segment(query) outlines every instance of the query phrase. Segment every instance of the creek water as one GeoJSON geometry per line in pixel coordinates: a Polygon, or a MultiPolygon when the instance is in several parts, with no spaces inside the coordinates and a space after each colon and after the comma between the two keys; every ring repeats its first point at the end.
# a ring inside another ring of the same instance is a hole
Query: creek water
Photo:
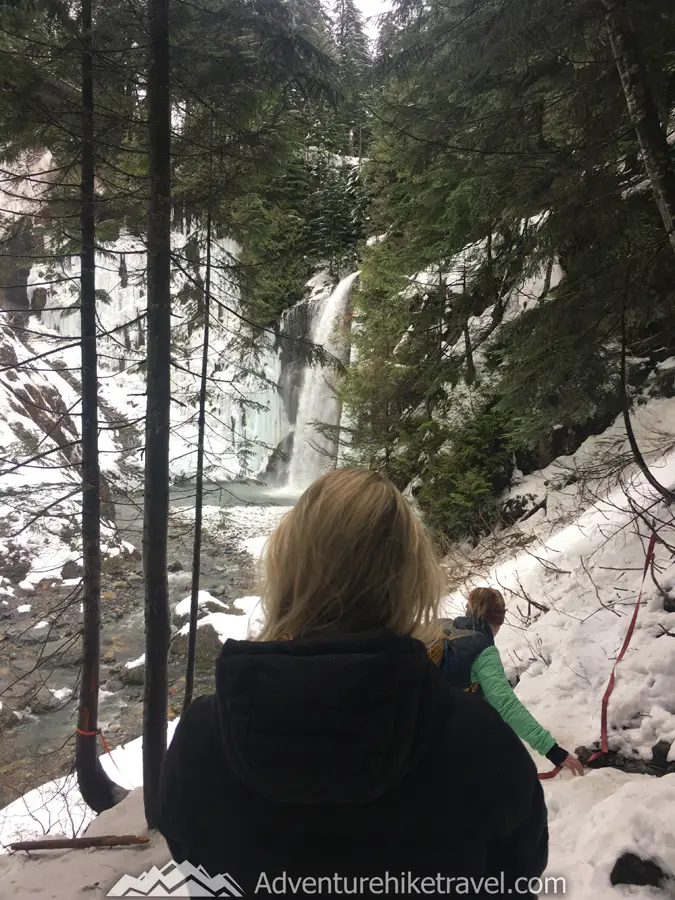
{"type": "MultiPolygon", "coordinates": [[[[0,623],[10,636],[16,633],[9,668],[0,671],[0,691],[22,674],[27,684],[41,683],[40,696],[48,702],[43,712],[21,699],[29,694],[22,682],[2,697],[6,709],[20,710],[22,719],[10,727],[0,723],[0,808],[26,790],[66,772],[73,758],[73,736],[77,712],[75,698],[79,673],[77,658],[80,597],[66,618],[58,621],[49,646],[57,646],[58,642],[72,641],[74,656],[68,665],[37,665],[44,641],[30,637],[34,621],[49,620],[48,611],[58,606],[77,586],[57,585],[30,598],[32,609],[21,621],[13,619],[0,623]]],[[[205,483],[204,499],[205,511],[202,550],[201,587],[227,602],[255,591],[255,561],[244,549],[247,538],[257,538],[272,528],[282,509],[294,505],[298,491],[253,481],[205,483]],[[212,521],[219,508],[225,515],[212,521]]],[[[141,734],[142,686],[121,684],[118,675],[119,668],[144,653],[144,625],[142,564],[139,554],[105,561],[102,588],[100,723],[112,746],[141,734]]],[[[171,605],[190,593],[190,571],[194,530],[190,515],[195,499],[195,482],[184,482],[170,488],[169,568],[178,568],[168,576],[171,605]]],[[[142,543],[143,496],[141,492],[115,498],[116,521],[122,537],[140,551],[142,543]]],[[[170,678],[179,680],[184,670],[184,659],[173,660],[170,678]]]]}

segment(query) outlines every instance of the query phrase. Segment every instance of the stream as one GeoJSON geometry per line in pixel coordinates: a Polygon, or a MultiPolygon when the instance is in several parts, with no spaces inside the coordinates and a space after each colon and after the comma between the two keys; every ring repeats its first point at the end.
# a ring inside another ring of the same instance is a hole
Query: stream
{"type": "MultiPolygon", "coordinates": [[[[38,590],[26,600],[30,610],[19,614],[18,608],[0,611],[0,627],[9,646],[0,673],[0,808],[31,788],[65,773],[72,767],[77,706],[74,698],[79,676],[80,650],[79,625],[81,618],[78,578],[38,590]]],[[[102,581],[101,666],[99,722],[111,747],[127,741],[141,734],[143,687],[141,666],[131,676],[125,664],[139,658],[144,651],[143,571],[141,558],[143,494],[139,493],[114,497],[116,522],[121,535],[135,550],[127,555],[104,559],[102,581]]],[[[256,593],[256,561],[246,544],[261,545],[287,507],[292,506],[299,492],[255,482],[205,483],[200,587],[229,606],[241,597],[256,593]]],[[[169,568],[169,596],[171,607],[190,593],[195,486],[193,481],[172,486],[170,497],[169,568]]],[[[180,713],[184,677],[185,657],[172,651],[169,662],[170,693],[169,718],[180,713]]],[[[213,667],[209,655],[196,672],[196,691],[203,694],[213,688],[213,667]]],[[[173,618],[173,632],[181,624],[173,618]]]]}

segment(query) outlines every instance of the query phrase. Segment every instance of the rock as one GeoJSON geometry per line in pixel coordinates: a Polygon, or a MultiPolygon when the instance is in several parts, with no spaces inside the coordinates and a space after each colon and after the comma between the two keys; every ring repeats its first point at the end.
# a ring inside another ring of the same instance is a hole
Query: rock
{"type": "Polygon", "coordinates": [[[129,583],[124,580],[119,580],[112,583],[111,587],[116,590],[120,590],[129,587],[129,583]]]}
{"type": "Polygon", "coordinates": [[[112,650],[107,650],[102,656],[102,662],[108,664],[116,662],[116,653],[112,650]]]}
{"type": "Polygon", "coordinates": [[[632,852],[626,852],[617,859],[610,874],[610,883],[614,886],[618,884],[641,885],[649,885],[659,888],[665,887],[666,881],[672,879],[672,875],[666,873],[655,860],[643,859],[632,852]]]}
{"type": "Polygon", "coordinates": [[[183,570],[183,565],[178,559],[167,566],[167,572],[174,573],[179,572],[183,570]]]}
{"type": "Polygon", "coordinates": [[[114,591],[104,591],[101,596],[103,600],[114,600],[116,599],[116,595],[114,591]]]}
{"type": "Polygon", "coordinates": [[[119,678],[110,678],[102,685],[103,689],[111,693],[116,693],[122,690],[124,686],[122,682],[119,678]]]}
{"type": "Polygon", "coordinates": [[[137,573],[131,572],[127,577],[128,582],[138,583],[144,581],[143,576],[137,573]]]}
{"type": "Polygon", "coordinates": [[[64,564],[61,571],[61,578],[64,580],[79,578],[82,576],[83,572],[81,564],[77,561],[71,560],[64,564]]]}
{"type": "Polygon", "coordinates": [[[42,687],[35,691],[31,691],[25,696],[25,700],[31,711],[34,715],[42,715],[56,710],[60,708],[64,705],[64,700],[57,699],[47,688],[42,687]]]}
{"type": "Polygon", "coordinates": [[[652,747],[652,765],[665,771],[668,767],[668,754],[669,754],[672,742],[664,740],[661,740],[652,747]]]}
{"type": "Polygon", "coordinates": [[[671,596],[670,593],[664,598],[664,611],[668,613],[675,613],[675,596],[671,596]]]}
{"type": "Polygon", "coordinates": [[[66,667],[76,667],[81,665],[83,653],[80,639],[74,640],[72,636],[58,641],[51,641],[45,645],[43,659],[51,665],[56,665],[66,667]]]}
{"type": "MultiPolygon", "coordinates": [[[[222,643],[218,634],[212,624],[208,623],[198,628],[197,633],[196,662],[198,666],[205,666],[213,664],[219,655],[222,648],[222,643]]],[[[175,657],[186,657],[188,648],[188,634],[178,633],[171,642],[170,654],[175,657]]]]}
{"type": "MultiPolygon", "coordinates": [[[[215,598],[207,601],[202,601],[199,606],[198,615],[198,620],[211,613],[215,613],[232,612],[231,607],[215,598]]],[[[180,629],[188,622],[190,616],[189,611],[185,613],[180,614],[174,610],[172,618],[172,622],[176,628],[180,629]]]]}
{"type": "Polygon", "coordinates": [[[3,705],[2,709],[0,709],[0,732],[11,729],[18,724],[19,720],[12,709],[6,705],[3,705]]]}
{"type": "Polygon", "coordinates": [[[122,684],[129,686],[140,686],[144,684],[145,680],[145,664],[140,664],[132,668],[128,668],[125,666],[120,670],[119,677],[122,684]]]}

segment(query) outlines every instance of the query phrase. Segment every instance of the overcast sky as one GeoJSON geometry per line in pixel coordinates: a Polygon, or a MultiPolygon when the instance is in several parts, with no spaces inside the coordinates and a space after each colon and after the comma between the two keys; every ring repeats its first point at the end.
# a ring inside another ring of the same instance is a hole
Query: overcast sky
{"type": "Polygon", "coordinates": [[[366,20],[369,34],[371,38],[375,38],[377,33],[375,18],[391,7],[391,0],[356,0],[357,4],[366,20]]]}

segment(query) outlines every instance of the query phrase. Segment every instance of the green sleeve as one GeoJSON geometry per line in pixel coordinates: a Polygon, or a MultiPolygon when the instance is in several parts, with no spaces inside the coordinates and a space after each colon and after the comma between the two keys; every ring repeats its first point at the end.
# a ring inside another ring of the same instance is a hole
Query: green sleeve
{"type": "Polygon", "coordinates": [[[477,657],[472,666],[471,673],[471,681],[479,683],[487,700],[523,741],[527,743],[537,752],[544,756],[552,749],[556,742],[550,733],[541,726],[518,699],[505,674],[499,652],[495,646],[490,646],[477,657]]]}

